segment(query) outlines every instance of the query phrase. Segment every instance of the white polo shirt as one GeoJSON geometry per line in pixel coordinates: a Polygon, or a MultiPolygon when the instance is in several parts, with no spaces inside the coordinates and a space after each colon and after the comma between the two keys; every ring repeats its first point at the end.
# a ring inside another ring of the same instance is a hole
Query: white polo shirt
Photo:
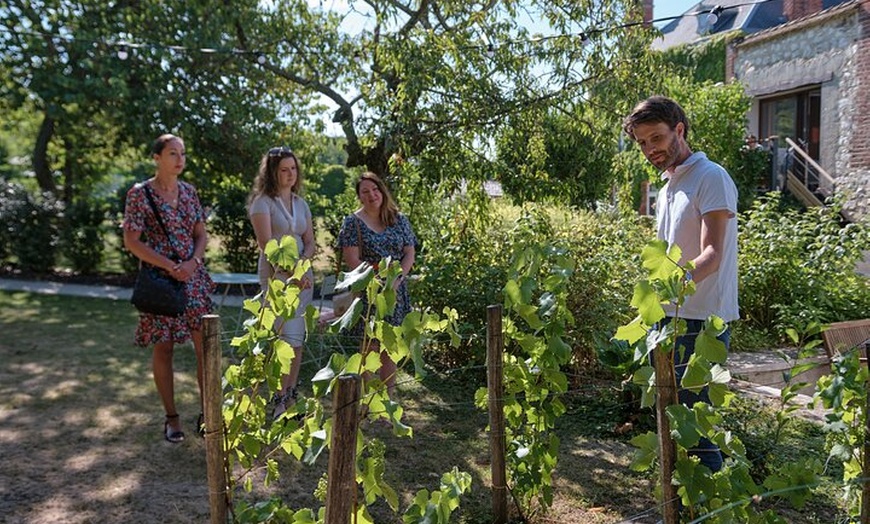
{"type": "MultiPolygon", "coordinates": [[[[721,166],[709,160],[703,152],[695,152],[672,173],[665,171],[661,178],[668,181],[659,192],[656,204],[656,213],[658,238],[667,241],[669,246],[678,245],[682,251],[680,265],[696,258],[701,253],[701,216],[712,211],[727,210],[733,214],[726,227],[722,258],[718,270],[700,282],[696,283],[696,293],[686,299],[679,312],[680,318],[702,320],[713,314],[728,322],[739,319],[738,301],[737,264],[737,189],[732,179],[721,166]]],[[[675,315],[675,305],[664,305],[666,313],[670,316],[675,315]]]]}

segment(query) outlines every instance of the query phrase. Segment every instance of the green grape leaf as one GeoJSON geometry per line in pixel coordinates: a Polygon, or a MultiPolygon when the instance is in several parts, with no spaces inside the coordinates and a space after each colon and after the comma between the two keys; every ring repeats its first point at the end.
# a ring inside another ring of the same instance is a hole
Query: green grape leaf
{"type": "Polygon", "coordinates": [[[521,291],[519,285],[516,280],[511,279],[507,281],[503,289],[505,300],[504,305],[506,309],[512,308],[514,304],[521,304],[522,302],[521,291]]]}
{"type": "Polygon", "coordinates": [[[656,388],[655,383],[655,372],[653,367],[649,366],[642,366],[632,375],[632,383],[641,386],[642,390],[642,394],[641,403],[642,407],[649,407],[655,404],[655,392],[656,388]]]}
{"type": "Polygon", "coordinates": [[[646,433],[635,436],[629,442],[637,448],[633,457],[630,467],[633,471],[645,471],[649,469],[657,458],[658,450],[658,438],[656,433],[652,432],[646,432],[646,433]]]}
{"type": "Polygon", "coordinates": [[[642,251],[643,267],[649,271],[651,280],[665,280],[671,275],[676,266],[676,262],[681,258],[681,251],[679,247],[675,245],[668,250],[667,242],[663,240],[653,240],[646,245],[642,251]]]}
{"type": "Polygon", "coordinates": [[[332,334],[338,334],[342,331],[350,330],[360,319],[363,313],[363,302],[360,297],[356,297],[342,316],[329,324],[328,332],[332,334]]]}
{"type": "Polygon", "coordinates": [[[652,285],[647,281],[640,281],[635,286],[633,296],[631,300],[631,305],[637,309],[640,317],[645,325],[651,326],[664,318],[665,314],[661,301],[652,285]]]}
{"type": "Polygon", "coordinates": [[[712,375],[710,371],[711,366],[709,361],[696,353],[690,357],[685,369],[680,386],[685,389],[688,389],[697,393],[712,380],[712,375]]]}
{"type": "Polygon", "coordinates": [[[711,316],[705,321],[703,330],[697,335],[695,346],[695,353],[711,362],[720,364],[724,363],[727,357],[727,350],[724,343],[716,338],[724,331],[726,326],[720,318],[711,316]]]}
{"type": "Polygon", "coordinates": [[[310,438],[310,444],[306,449],[302,459],[302,462],[307,465],[313,465],[322,452],[327,446],[327,437],[325,429],[311,433],[310,438]]]}
{"type": "Polygon", "coordinates": [[[288,374],[290,371],[291,364],[296,355],[292,346],[284,340],[279,338],[273,342],[275,354],[277,359],[280,364],[282,374],[288,374]]]}
{"type": "Polygon", "coordinates": [[[667,407],[666,412],[671,424],[671,430],[670,435],[672,439],[684,448],[688,449],[697,445],[701,437],[706,436],[706,431],[699,422],[695,411],[681,404],[675,404],[667,407]]]}
{"type": "Polygon", "coordinates": [[[279,239],[272,239],[268,241],[264,249],[264,253],[267,259],[270,263],[279,267],[289,269],[294,267],[299,258],[299,250],[296,241],[292,235],[286,235],[279,239]]]}
{"type": "Polygon", "coordinates": [[[613,338],[617,340],[624,340],[630,345],[635,344],[640,339],[646,336],[647,332],[647,327],[642,323],[642,318],[638,316],[628,324],[618,328],[613,338]]]}

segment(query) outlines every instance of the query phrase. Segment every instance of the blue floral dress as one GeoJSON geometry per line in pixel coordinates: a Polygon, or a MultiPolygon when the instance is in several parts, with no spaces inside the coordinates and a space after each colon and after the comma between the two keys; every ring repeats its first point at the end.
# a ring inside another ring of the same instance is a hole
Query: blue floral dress
{"type": "MultiPolygon", "coordinates": [[[[380,233],[372,230],[358,217],[354,214],[347,215],[344,220],[339,233],[338,242],[338,248],[358,246],[360,236],[362,237],[363,247],[360,259],[375,266],[382,258],[389,257],[397,261],[401,261],[406,246],[413,246],[417,245],[417,239],[406,216],[399,213],[394,224],[380,233]]],[[[385,319],[390,325],[400,325],[406,316],[411,310],[410,298],[407,286],[407,280],[403,279],[397,291],[397,303],[394,313],[385,319]]],[[[363,326],[361,322],[355,325],[351,334],[356,335],[362,335],[363,326]]],[[[366,303],[363,296],[364,308],[366,303]]]]}
{"type": "MultiPolygon", "coordinates": [[[[172,241],[166,237],[155,216],[146,194],[145,185],[151,182],[137,183],[127,192],[124,218],[122,226],[125,230],[143,233],[143,241],[158,253],[175,260],[181,257],[185,260],[193,258],[194,248],[193,227],[206,218],[195,189],[191,184],[179,181],[178,206],[174,208],[151,188],[151,192],[164,224],[172,237],[172,241]]],[[[210,294],[214,292],[215,286],[204,266],[199,266],[192,278],[187,281],[187,308],[181,316],[173,317],[141,313],[135,336],[135,345],[145,347],[162,342],[183,343],[190,339],[191,330],[200,330],[203,316],[214,310],[210,294]]]]}

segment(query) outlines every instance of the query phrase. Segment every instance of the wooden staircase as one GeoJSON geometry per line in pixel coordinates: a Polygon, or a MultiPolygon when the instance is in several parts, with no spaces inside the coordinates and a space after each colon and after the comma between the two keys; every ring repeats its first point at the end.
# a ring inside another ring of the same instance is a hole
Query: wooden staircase
{"type": "MultiPolygon", "coordinates": [[[[785,141],[789,147],[785,162],[786,188],[807,207],[813,207],[824,206],[824,200],[834,195],[835,187],[835,181],[802,147],[786,136],[785,141]]],[[[851,222],[853,218],[843,211],[843,216],[847,221],[851,222]]]]}
{"type": "Polygon", "coordinates": [[[835,186],[834,179],[798,144],[786,136],[785,141],[789,147],[786,159],[785,169],[787,181],[786,187],[791,192],[808,207],[822,206],[826,198],[833,195],[835,186]]]}

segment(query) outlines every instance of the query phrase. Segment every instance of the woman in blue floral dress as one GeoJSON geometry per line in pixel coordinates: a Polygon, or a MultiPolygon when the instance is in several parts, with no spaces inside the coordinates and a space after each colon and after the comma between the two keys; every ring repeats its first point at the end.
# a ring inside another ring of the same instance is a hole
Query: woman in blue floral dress
{"type": "MultiPolygon", "coordinates": [[[[161,268],[174,278],[187,284],[187,308],[179,317],[172,317],[141,313],[135,336],[135,344],[144,348],[153,344],[152,367],[154,380],[166,414],[163,430],[164,437],[167,441],[175,443],[185,440],[174,399],[173,355],[175,344],[192,339],[197,361],[197,376],[202,403],[203,355],[202,316],[211,312],[213,307],[210,296],[215,287],[202,261],[208,240],[205,225],[205,214],[193,186],[178,179],[185,166],[185,152],[183,140],[173,135],[166,134],[159,137],[152,146],[152,156],[156,166],[155,176],[147,181],[135,184],[127,193],[123,225],[124,246],[144,264],[161,268]],[[167,238],[155,215],[148,198],[149,193],[153,199],[165,227],[172,238],[167,238]]],[[[196,425],[201,433],[202,413],[196,425]]]]}
{"type": "MultiPolygon", "coordinates": [[[[352,271],[364,261],[374,265],[378,264],[382,258],[389,257],[400,262],[403,274],[394,282],[397,298],[396,310],[384,320],[392,325],[400,325],[411,309],[410,299],[407,286],[407,277],[411,270],[415,261],[417,239],[406,216],[400,213],[389,191],[383,181],[375,173],[365,172],[356,183],[356,193],[362,206],[344,219],[339,235],[338,242],[345,265],[352,271]],[[362,239],[362,251],[358,246],[362,239]]],[[[395,386],[396,364],[384,350],[380,355],[381,359],[380,378],[386,384],[391,397],[395,386]]],[[[350,334],[361,336],[363,332],[363,323],[357,323],[350,334]]],[[[374,345],[379,343],[373,340],[374,345]]]]}

